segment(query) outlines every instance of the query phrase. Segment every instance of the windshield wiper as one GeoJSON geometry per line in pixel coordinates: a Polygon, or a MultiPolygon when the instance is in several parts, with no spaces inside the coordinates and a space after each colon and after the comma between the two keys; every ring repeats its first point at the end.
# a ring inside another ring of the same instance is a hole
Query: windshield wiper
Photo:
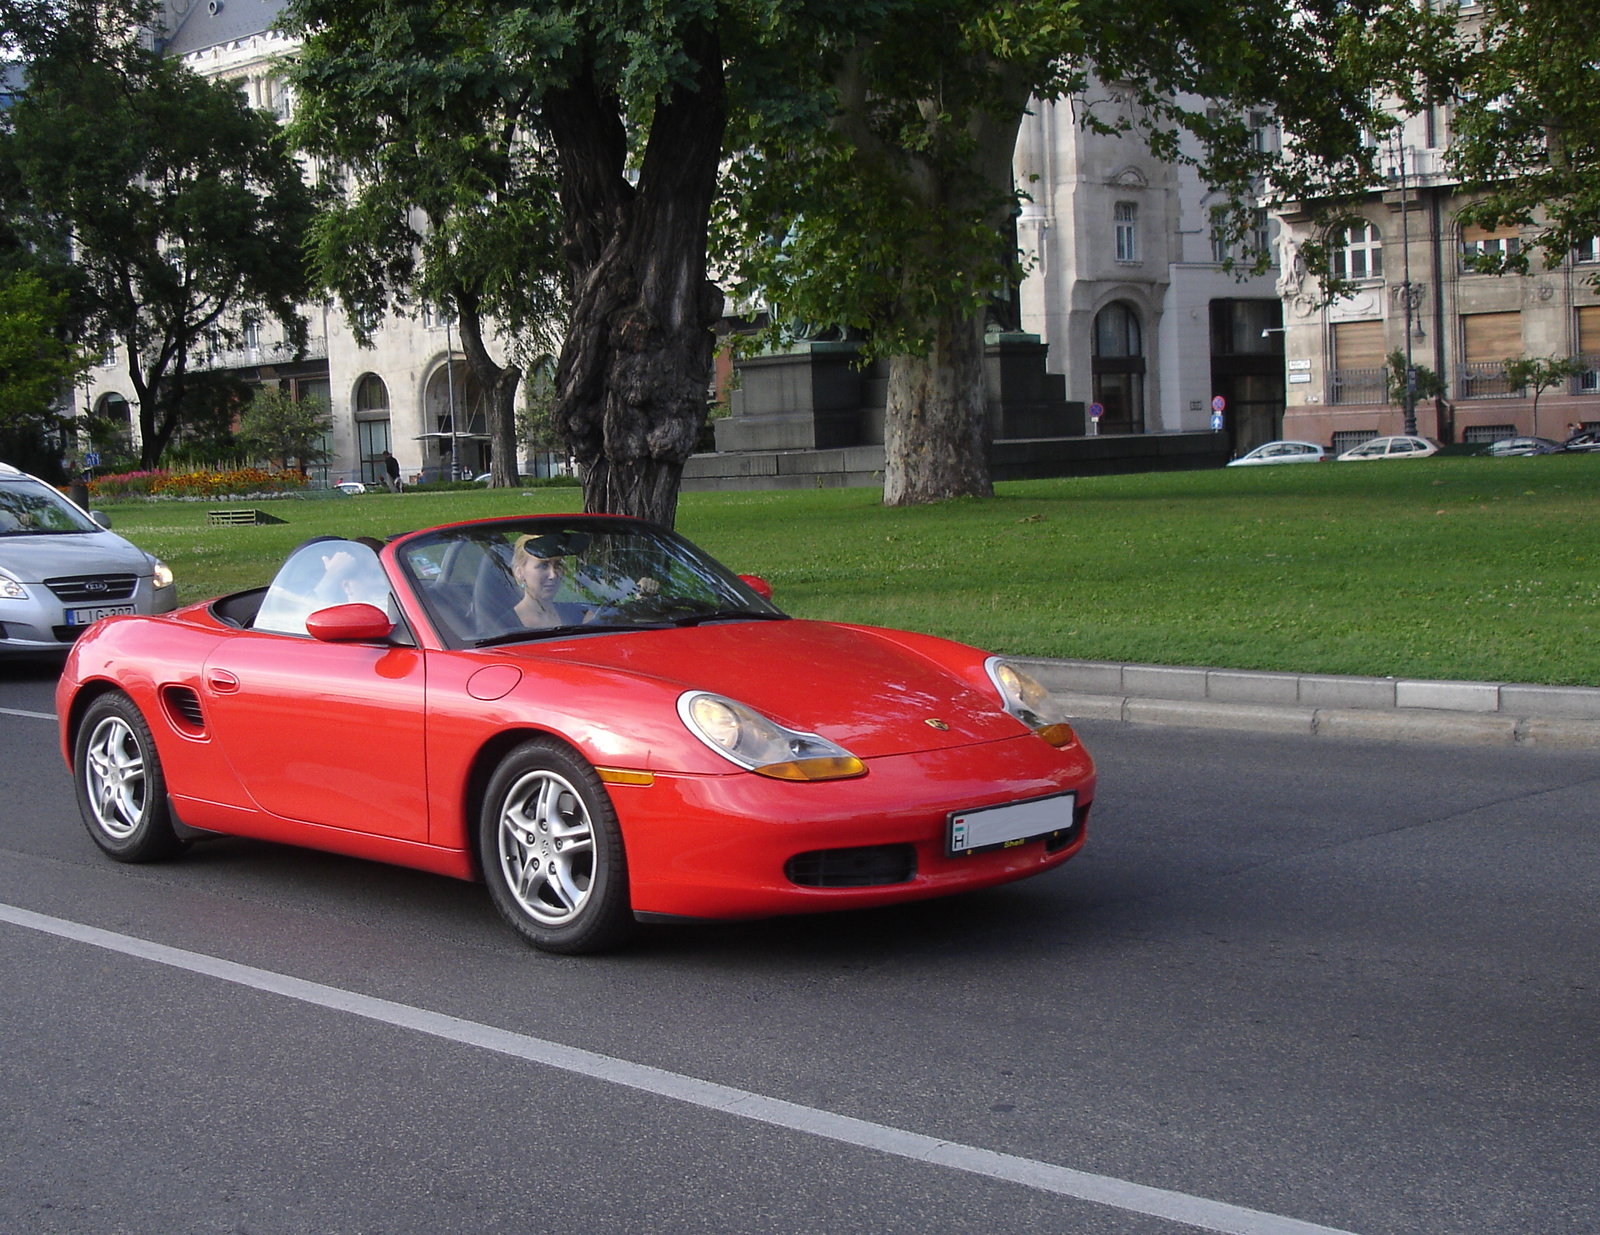
{"type": "Polygon", "coordinates": [[[783,613],[745,609],[721,609],[713,611],[697,613],[674,619],[671,624],[677,626],[691,626],[711,621],[730,620],[788,620],[788,615],[783,613]]]}

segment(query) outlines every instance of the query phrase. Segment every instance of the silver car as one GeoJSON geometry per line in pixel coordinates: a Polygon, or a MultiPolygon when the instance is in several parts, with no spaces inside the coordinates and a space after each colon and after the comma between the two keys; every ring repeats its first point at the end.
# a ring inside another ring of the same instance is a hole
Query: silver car
{"type": "Polygon", "coordinates": [[[65,652],[83,630],[100,618],[116,614],[163,613],[176,608],[177,598],[172,573],[161,561],[108,530],[99,516],[93,518],[47,483],[0,462],[0,656],[65,652]]]}

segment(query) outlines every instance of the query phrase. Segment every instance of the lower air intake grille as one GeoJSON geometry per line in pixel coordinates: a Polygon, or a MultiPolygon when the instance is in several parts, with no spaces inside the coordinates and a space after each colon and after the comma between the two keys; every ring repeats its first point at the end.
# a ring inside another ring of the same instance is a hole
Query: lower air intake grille
{"type": "Polygon", "coordinates": [[[794,856],[785,864],[785,874],[793,884],[808,887],[830,888],[882,886],[912,881],[916,873],[916,856],[914,847],[910,843],[811,851],[794,856]]]}

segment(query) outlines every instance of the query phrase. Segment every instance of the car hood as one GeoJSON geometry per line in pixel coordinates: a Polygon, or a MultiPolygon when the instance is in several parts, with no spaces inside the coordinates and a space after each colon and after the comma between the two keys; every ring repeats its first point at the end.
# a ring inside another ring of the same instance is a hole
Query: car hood
{"type": "MultiPolygon", "coordinates": [[[[685,690],[705,690],[748,704],[784,726],[830,738],[863,759],[1019,737],[1027,728],[1003,710],[996,690],[979,686],[933,661],[867,629],[797,619],[716,624],[674,630],[633,632],[498,649],[516,658],[551,658],[649,677],[685,690]]],[[[983,653],[953,644],[940,644],[979,667],[983,653]]]]}
{"type": "Polygon", "coordinates": [[[144,576],[152,575],[153,568],[150,556],[112,531],[80,533],[0,535],[0,567],[15,576],[20,582],[37,583],[46,578],[75,575],[130,572],[144,576]]]}

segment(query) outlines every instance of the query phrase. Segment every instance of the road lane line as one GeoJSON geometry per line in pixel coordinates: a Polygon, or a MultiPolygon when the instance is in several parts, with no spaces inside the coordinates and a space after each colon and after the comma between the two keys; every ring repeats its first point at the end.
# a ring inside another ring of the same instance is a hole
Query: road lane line
{"type": "Polygon", "coordinates": [[[47,713],[0,707],[0,714],[47,720],[53,722],[57,721],[57,716],[53,713],[47,713]]]}
{"type": "Polygon", "coordinates": [[[932,1164],[1229,1235],[1352,1235],[1348,1231],[967,1145],[846,1116],[442,1014],[106,930],[0,903],[0,921],[313,1005],[486,1050],[712,1110],[923,1163],[932,1164]]]}

